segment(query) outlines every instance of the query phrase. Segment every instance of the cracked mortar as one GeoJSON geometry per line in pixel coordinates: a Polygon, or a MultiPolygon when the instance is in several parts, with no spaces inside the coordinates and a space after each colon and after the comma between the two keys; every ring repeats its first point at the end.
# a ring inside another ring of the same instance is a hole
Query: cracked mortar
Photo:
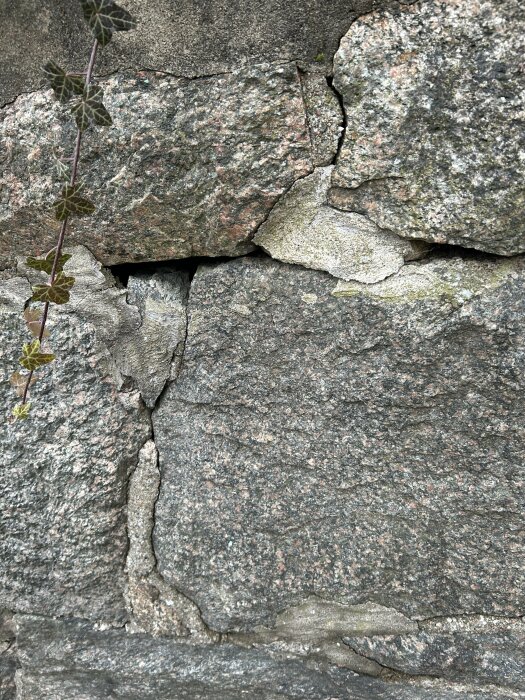
{"type": "Polygon", "coordinates": [[[129,548],[126,566],[128,577],[128,586],[127,595],[131,618],[128,628],[130,632],[146,632],[155,636],[172,636],[191,637],[191,642],[219,642],[219,635],[208,629],[202,620],[198,607],[185,596],[163,580],[157,571],[156,560],[152,544],[152,533],[154,525],[154,515],[160,484],[160,476],[157,451],[153,440],[148,440],[141,449],[137,466],[130,479],[128,493],[128,526],[129,548]]]}

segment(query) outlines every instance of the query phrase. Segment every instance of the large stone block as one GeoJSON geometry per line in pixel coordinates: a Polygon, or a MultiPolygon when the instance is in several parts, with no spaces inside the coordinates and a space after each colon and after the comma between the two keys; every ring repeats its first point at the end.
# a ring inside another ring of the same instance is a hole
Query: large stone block
{"type": "Polygon", "coordinates": [[[508,256],[525,250],[525,147],[523,139],[525,124],[525,73],[522,66],[525,49],[525,6],[518,0],[457,1],[429,0],[391,10],[374,12],[356,21],[342,41],[335,60],[335,85],[343,97],[348,123],[344,143],[333,179],[332,204],[349,211],[365,214],[377,225],[403,236],[471,247],[508,256]]]}
{"type": "Polygon", "coordinates": [[[270,627],[281,613],[313,596],[345,604],[372,603],[394,608],[412,618],[472,614],[516,616],[525,604],[523,516],[523,431],[525,270],[523,260],[465,259],[451,257],[407,264],[399,273],[378,284],[341,283],[334,297],[334,280],[324,273],[287,266],[264,258],[250,258],[199,268],[190,292],[188,337],[179,377],[167,389],[152,417],[162,473],[153,539],[160,575],[198,604],[206,624],[219,631],[249,631],[262,624],[270,627]]]}
{"type": "Polygon", "coordinates": [[[325,671],[307,667],[298,661],[277,658],[256,650],[239,649],[232,645],[192,646],[170,638],[156,639],[139,634],[130,635],[123,630],[100,631],[81,621],[61,621],[19,616],[17,622],[18,644],[21,667],[17,678],[18,700],[106,700],[111,697],[126,700],[409,700],[490,700],[490,693],[476,693],[448,688],[420,688],[404,683],[390,684],[360,677],[345,670],[333,668],[325,671]]]}
{"type": "MultiPolygon", "coordinates": [[[[127,33],[116,33],[110,45],[101,53],[99,64],[101,71],[106,72],[130,67],[137,70],[151,68],[182,76],[193,77],[229,71],[246,62],[299,60],[306,63],[319,62],[328,68],[339,41],[357,15],[377,6],[379,0],[333,0],[329,3],[313,0],[290,3],[285,0],[241,0],[225,3],[220,0],[177,0],[121,0],[120,4],[129,10],[138,20],[137,30],[127,33]]],[[[40,66],[51,58],[63,63],[66,68],[79,70],[85,65],[91,41],[78,1],[68,0],[0,0],[0,44],[5,48],[0,57],[0,105],[41,84],[40,66]]]]}
{"type": "MultiPolygon", "coordinates": [[[[86,132],[83,144],[80,174],[87,184],[86,193],[98,206],[94,217],[74,220],[68,241],[85,245],[105,264],[150,260],[162,260],[202,255],[240,255],[252,249],[251,238],[282,193],[298,178],[311,172],[313,152],[298,70],[294,64],[276,64],[256,67],[216,77],[188,80],[151,72],[114,76],[103,82],[107,105],[113,117],[113,127],[86,132]]],[[[0,113],[0,140],[4,153],[0,177],[0,263],[18,254],[43,253],[53,247],[58,227],[51,205],[62,187],[53,169],[53,150],[70,157],[76,128],[70,114],[54,101],[50,90],[24,95],[0,113]]]]}
{"type": "Polygon", "coordinates": [[[28,280],[23,275],[0,281],[0,394],[4,417],[0,435],[0,459],[2,475],[0,490],[0,606],[11,610],[61,616],[74,616],[121,624],[127,619],[124,598],[124,566],[128,546],[125,517],[127,479],[137,460],[139,450],[151,432],[149,417],[138,393],[120,371],[118,358],[123,339],[127,343],[142,322],[138,308],[126,304],[126,294],[87,252],[78,249],[66,268],[77,277],[70,304],[52,308],[49,320],[50,344],[58,360],[38,373],[38,380],[32,391],[31,419],[10,426],[6,419],[17,400],[7,380],[17,367],[21,344],[29,339],[21,314],[31,294],[28,280]]]}

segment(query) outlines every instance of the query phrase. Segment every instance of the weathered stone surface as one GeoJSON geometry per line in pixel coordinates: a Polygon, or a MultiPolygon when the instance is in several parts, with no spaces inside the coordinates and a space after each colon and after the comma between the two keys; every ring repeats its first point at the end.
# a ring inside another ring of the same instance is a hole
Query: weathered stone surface
{"type": "Polygon", "coordinates": [[[313,162],[315,166],[328,166],[333,162],[337,154],[340,139],[344,129],[343,124],[344,118],[339,100],[335,92],[329,85],[325,76],[318,72],[305,72],[300,74],[308,121],[309,128],[313,151],[313,162]]]}
{"type": "Polygon", "coordinates": [[[375,224],[407,237],[461,245],[505,255],[525,251],[525,149],[523,138],[525,123],[525,73],[522,66],[525,49],[525,6],[517,0],[493,0],[467,2],[429,0],[391,10],[374,12],[356,21],[343,40],[336,56],[334,84],[344,98],[348,127],[333,181],[336,188],[330,201],[339,207],[367,215],[375,224]]]}
{"type": "Polygon", "coordinates": [[[303,603],[311,595],[346,604],[369,602],[394,608],[410,617],[470,614],[516,615],[523,609],[525,589],[522,526],[523,496],[523,412],[525,271],[523,259],[485,260],[452,258],[406,265],[415,269],[431,269],[443,282],[404,291],[401,274],[397,295],[376,296],[363,284],[346,298],[333,297],[334,281],[326,274],[283,265],[267,259],[249,258],[198,269],[190,294],[188,339],[179,378],[167,388],[153,417],[162,478],[153,538],[160,575],[197,603],[207,624],[220,631],[250,631],[257,625],[271,626],[283,610],[303,603]]]}
{"type": "Polygon", "coordinates": [[[176,370],[182,354],[186,330],[186,305],[189,288],[189,276],[187,272],[160,270],[153,273],[134,274],[129,277],[127,287],[127,302],[138,308],[142,319],[141,325],[129,339],[129,343],[124,342],[121,354],[120,368],[123,373],[137,378],[137,386],[147,406],[153,407],[172,371],[176,370]]]}
{"type": "Polygon", "coordinates": [[[8,613],[4,612],[0,610],[0,700],[15,700],[16,690],[14,680],[15,673],[18,665],[15,655],[14,632],[12,626],[12,616],[8,613]]]}
{"type": "Polygon", "coordinates": [[[489,694],[438,688],[429,689],[362,678],[344,670],[332,669],[326,672],[310,669],[296,660],[282,660],[255,650],[244,650],[228,644],[205,646],[185,645],[173,639],[154,639],[141,634],[129,635],[121,630],[95,631],[87,624],[77,621],[53,621],[35,617],[18,617],[18,640],[21,669],[18,676],[19,700],[106,700],[110,697],[125,700],[274,700],[476,700],[491,698],[489,694]]]}
{"type": "Polygon", "coordinates": [[[444,678],[456,681],[507,686],[516,690],[525,690],[525,632],[523,623],[521,630],[492,631],[488,633],[463,631],[445,632],[435,632],[421,631],[415,634],[397,636],[349,638],[345,639],[350,648],[370,660],[376,661],[382,666],[411,675],[424,675],[444,678]]]}
{"type": "Polygon", "coordinates": [[[256,627],[253,632],[227,635],[227,639],[238,644],[284,653],[304,656],[321,663],[325,662],[350,669],[356,672],[376,676],[381,675],[384,670],[378,663],[355,652],[342,642],[344,635],[353,635],[400,634],[418,631],[418,625],[397,611],[373,604],[355,605],[344,605],[320,599],[312,595],[304,604],[289,609],[279,614],[272,628],[256,627]]]}
{"type": "Polygon", "coordinates": [[[428,245],[420,242],[408,241],[388,231],[383,231],[363,215],[339,211],[327,205],[327,196],[333,167],[316,168],[314,173],[296,182],[275,206],[266,222],[259,229],[253,240],[274,258],[286,262],[299,264],[309,268],[324,270],[339,278],[371,283],[379,281],[398,271],[406,260],[411,260],[425,255],[428,245]]]}
{"type": "Polygon", "coordinates": [[[191,637],[191,641],[202,642],[218,641],[218,635],[208,630],[202,621],[197,607],[174,588],[166,584],[157,572],[155,556],[152,547],[152,533],[154,522],[154,514],[160,483],[157,451],[154,443],[151,439],[142,448],[139,454],[138,464],[129,481],[127,512],[127,529],[129,541],[129,547],[126,566],[128,576],[127,597],[131,620],[127,628],[133,632],[146,632],[156,636],[163,635],[172,636],[191,637]]]}
{"type": "MultiPolygon", "coordinates": [[[[193,0],[183,0],[176,3],[169,0],[121,0],[120,4],[128,9],[138,20],[138,29],[128,33],[116,33],[111,43],[100,55],[98,65],[103,72],[126,68],[163,70],[182,76],[193,77],[229,71],[246,62],[298,60],[307,63],[323,64],[328,70],[340,39],[357,15],[383,3],[377,0],[333,0],[328,4],[319,0],[303,0],[293,3],[282,0],[238,0],[230,4],[215,0],[197,3],[193,0]]],[[[0,60],[0,105],[41,84],[40,66],[52,57],[69,69],[81,69],[87,61],[91,40],[79,7],[69,0],[0,0],[0,43],[4,48],[0,60]]]]}
{"type": "Polygon", "coordinates": [[[33,390],[32,420],[9,425],[6,419],[17,400],[6,380],[17,367],[21,344],[29,338],[20,313],[31,294],[27,279],[21,276],[0,282],[0,312],[2,341],[0,345],[0,396],[5,416],[0,436],[1,476],[0,490],[0,605],[15,611],[76,616],[121,623],[127,618],[124,602],[124,567],[127,545],[125,522],[126,479],[137,459],[138,451],[150,433],[149,419],[138,394],[122,377],[112,352],[118,348],[118,342],[140,324],[139,310],[125,303],[125,290],[116,288],[111,275],[105,275],[87,251],[77,250],[67,269],[77,277],[70,304],[53,308],[49,318],[50,342],[58,361],[38,372],[38,381],[33,390]]]}
{"type": "MultiPolygon", "coordinates": [[[[252,249],[251,237],[282,193],[298,178],[312,171],[312,150],[298,70],[292,63],[256,67],[226,75],[189,81],[149,72],[136,75],[114,76],[103,82],[106,100],[114,122],[112,127],[85,133],[80,172],[87,184],[85,193],[93,198],[98,208],[94,216],[75,220],[67,240],[85,245],[104,263],[173,259],[197,255],[240,255],[252,249]]],[[[52,249],[58,231],[51,205],[61,187],[52,173],[54,147],[68,157],[74,143],[74,121],[53,99],[49,90],[23,96],[0,113],[0,139],[5,155],[0,174],[0,262],[16,254],[39,253],[52,249]]]]}

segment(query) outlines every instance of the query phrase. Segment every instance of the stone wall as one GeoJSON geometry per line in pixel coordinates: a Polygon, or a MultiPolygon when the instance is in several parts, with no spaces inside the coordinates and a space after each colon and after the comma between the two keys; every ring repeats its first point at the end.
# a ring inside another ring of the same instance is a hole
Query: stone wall
{"type": "Polygon", "coordinates": [[[450,0],[322,2],[183,2],[130,0],[123,4],[139,18],[140,31],[116,37],[99,69],[114,124],[100,136],[86,135],[81,170],[100,207],[93,220],[74,220],[66,269],[76,277],[69,304],[52,309],[49,340],[59,359],[40,374],[29,422],[7,421],[14,399],[9,383],[26,330],[21,314],[41,274],[25,266],[24,255],[51,249],[57,228],[49,205],[58,186],[52,150],[69,149],[74,133],[68,118],[42,87],[34,64],[51,57],[72,64],[84,61],[86,44],[71,40],[85,31],[75,2],[0,2],[0,34],[7,48],[0,62],[0,394],[5,418],[0,432],[0,700],[240,700],[475,700],[525,697],[525,530],[524,525],[525,221],[525,12],[518,0],[450,0]]]}

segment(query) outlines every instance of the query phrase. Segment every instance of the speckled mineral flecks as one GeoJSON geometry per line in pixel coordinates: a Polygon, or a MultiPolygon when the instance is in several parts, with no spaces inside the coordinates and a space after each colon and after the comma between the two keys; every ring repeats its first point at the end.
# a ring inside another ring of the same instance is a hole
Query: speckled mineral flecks
{"type": "Polygon", "coordinates": [[[408,238],[423,238],[440,243],[450,243],[505,255],[525,251],[525,144],[523,138],[525,123],[525,72],[522,65],[525,52],[525,5],[515,0],[495,0],[460,2],[453,0],[431,0],[370,13],[353,23],[336,54],[334,84],[343,97],[348,125],[333,180],[331,203],[345,210],[366,214],[376,224],[408,238]]]}

